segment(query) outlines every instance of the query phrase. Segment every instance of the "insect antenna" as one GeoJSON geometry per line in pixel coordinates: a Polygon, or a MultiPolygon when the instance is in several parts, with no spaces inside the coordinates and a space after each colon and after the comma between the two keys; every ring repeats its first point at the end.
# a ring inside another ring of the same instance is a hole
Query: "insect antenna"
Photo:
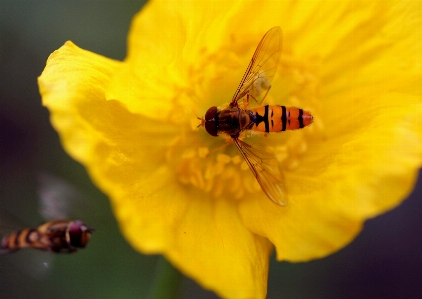
{"type": "Polygon", "coordinates": [[[202,126],[203,128],[205,125],[205,119],[200,117],[196,116],[198,120],[202,121],[200,123],[197,127],[198,128],[202,126]]]}

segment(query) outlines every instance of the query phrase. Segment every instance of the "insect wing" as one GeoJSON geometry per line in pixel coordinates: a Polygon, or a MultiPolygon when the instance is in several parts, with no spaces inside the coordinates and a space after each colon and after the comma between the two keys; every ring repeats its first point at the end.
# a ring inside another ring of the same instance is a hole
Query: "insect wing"
{"type": "Polygon", "coordinates": [[[233,97],[230,105],[233,107],[236,106],[238,101],[249,94],[258,102],[262,101],[260,98],[264,90],[268,90],[270,88],[270,84],[276,72],[279,63],[281,44],[281,31],[280,27],[272,27],[264,36],[258,45],[241,81],[233,97]]]}
{"type": "MultiPolygon", "coordinates": [[[[15,253],[13,254],[9,254],[14,252],[13,250],[0,248],[0,252],[1,260],[0,266],[5,273],[9,271],[12,273],[16,269],[36,279],[45,279],[50,273],[54,258],[54,256],[37,250],[25,250],[24,254],[15,253]]],[[[5,210],[2,210],[0,214],[0,240],[7,236],[15,233],[29,227],[20,219],[11,213],[9,213],[5,210]]]]}
{"type": "Polygon", "coordinates": [[[39,212],[46,221],[52,220],[63,219],[73,220],[80,219],[87,221],[88,218],[92,218],[93,214],[94,208],[90,207],[91,199],[84,193],[68,182],[55,176],[45,173],[40,173],[38,176],[38,181],[39,185],[38,190],[39,200],[39,212]]]}
{"type": "MultiPolygon", "coordinates": [[[[90,199],[83,193],[67,182],[52,175],[44,173],[40,173],[38,177],[39,186],[38,193],[40,199],[39,204],[39,211],[45,220],[70,219],[80,218],[85,220],[87,217],[83,215],[89,215],[92,219],[93,209],[87,208],[87,203],[90,199]]],[[[52,273],[52,269],[55,268],[55,263],[56,255],[33,249],[29,250],[25,250],[21,253],[7,254],[13,252],[7,249],[0,249],[0,255],[7,255],[4,259],[5,268],[13,271],[17,268],[23,272],[37,279],[46,279],[52,273]]],[[[0,213],[0,227],[11,227],[4,231],[4,233],[0,231],[2,237],[11,233],[15,233],[19,230],[32,227],[22,223],[11,214],[0,213]]],[[[55,231],[56,227],[47,222],[43,225],[50,225],[49,229],[55,231]]]]}
{"type": "MultiPolygon", "coordinates": [[[[50,238],[53,238],[56,229],[60,234],[68,229],[73,231],[74,238],[71,237],[71,244],[79,248],[83,248],[89,240],[90,235],[95,229],[85,225],[98,222],[103,214],[95,208],[94,202],[95,198],[90,197],[76,187],[72,185],[68,182],[55,176],[45,173],[40,173],[38,177],[39,185],[38,191],[39,199],[39,212],[48,222],[44,224],[49,232],[50,238]]],[[[67,246],[62,248],[57,247],[58,251],[68,252],[69,248],[67,246]]],[[[70,241],[66,239],[66,244],[70,241]]]]}
{"type": "Polygon", "coordinates": [[[279,168],[279,163],[273,152],[272,152],[264,145],[250,145],[238,139],[233,139],[234,142],[263,190],[268,197],[275,203],[282,206],[287,205],[287,194],[282,174],[279,168]]]}

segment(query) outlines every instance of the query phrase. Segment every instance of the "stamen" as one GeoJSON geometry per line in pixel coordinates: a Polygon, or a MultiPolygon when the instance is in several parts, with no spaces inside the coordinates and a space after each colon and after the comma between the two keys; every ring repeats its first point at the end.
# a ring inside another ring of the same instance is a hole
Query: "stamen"
{"type": "Polygon", "coordinates": [[[218,154],[217,157],[217,162],[222,162],[220,163],[226,164],[230,162],[231,162],[231,157],[225,154],[218,154]]]}
{"type": "Polygon", "coordinates": [[[238,164],[243,161],[240,155],[235,155],[232,159],[233,164],[237,165],[238,164]]]}
{"type": "MultiPolygon", "coordinates": [[[[181,134],[169,142],[165,158],[174,166],[176,179],[182,184],[191,186],[204,191],[214,197],[224,196],[231,199],[239,200],[251,194],[263,193],[260,186],[244,160],[233,144],[224,144],[223,138],[209,136],[198,124],[202,122],[202,115],[196,118],[195,111],[205,111],[212,106],[221,106],[229,101],[220,88],[209,88],[202,85],[211,83],[216,87],[221,86],[217,82],[229,74],[229,70],[218,67],[213,76],[205,76],[201,71],[211,72],[212,68],[209,61],[227,61],[227,56],[233,55],[229,53],[222,57],[208,54],[207,64],[196,68],[192,68],[189,77],[194,79],[195,83],[181,91],[176,101],[178,113],[172,117],[186,120],[186,130],[181,130],[181,134]],[[183,105],[190,105],[186,110],[183,105]]],[[[302,166],[303,157],[312,146],[312,140],[321,136],[324,127],[320,114],[320,98],[319,94],[320,82],[319,76],[320,60],[316,57],[304,58],[295,57],[288,48],[283,52],[277,74],[279,82],[271,82],[272,88],[265,101],[273,104],[297,107],[310,112],[313,117],[313,123],[309,126],[300,130],[268,135],[275,135],[269,144],[280,164],[283,175],[287,176],[302,166]],[[283,95],[276,94],[279,90],[283,90],[283,95]],[[282,84],[281,88],[276,84],[282,84]]],[[[250,143],[248,138],[257,134],[245,130],[241,136],[245,142],[250,143]]],[[[258,143],[267,143],[266,138],[262,138],[258,143]]],[[[235,61],[236,57],[231,57],[230,61],[235,61]]]]}
{"type": "Polygon", "coordinates": [[[198,150],[198,155],[200,158],[204,158],[208,156],[209,152],[209,148],[207,147],[200,147],[198,150]]]}

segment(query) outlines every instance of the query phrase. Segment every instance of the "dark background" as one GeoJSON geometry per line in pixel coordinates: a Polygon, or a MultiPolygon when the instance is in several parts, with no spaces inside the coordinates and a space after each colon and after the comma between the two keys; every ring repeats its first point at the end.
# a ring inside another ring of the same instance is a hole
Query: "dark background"
{"type": "MultiPolygon", "coordinates": [[[[71,40],[81,47],[108,57],[122,60],[125,56],[127,34],[132,16],[142,7],[143,1],[0,1],[0,208],[17,221],[33,227],[43,221],[37,210],[38,202],[36,176],[40,171],[50,173],[65,179],[75,185],[92,199],[92,212],[83,221],[94,223],[97,229],[88,248],[75,255],[52,256],[44,252],[23,251],[10,255],[0,257],[0,298],[145,298],[151,284],[157,257],[142,255],[132,249],[121,236],[111,212],[107,198],[92,185],[83,167],[73,160],[63,151],[56,133],[50,125],[48,112],[41,105],[36,79],[41,74],[49,54],[60,47],[67,40],[71,40]]],[[[422,298],[422,235],[421,200],[422,183],[420,180],[413,194],[398,208],[366,223],[363,231],[352,244],[339,252],[323,259],[301,264],[277,263],[273,257],[269,279],[268,298],[422,298]]],[[[184,278],[180,292],[180,298],[216,298],[215,294],[203,290],[191,280],[184,278]]]]}

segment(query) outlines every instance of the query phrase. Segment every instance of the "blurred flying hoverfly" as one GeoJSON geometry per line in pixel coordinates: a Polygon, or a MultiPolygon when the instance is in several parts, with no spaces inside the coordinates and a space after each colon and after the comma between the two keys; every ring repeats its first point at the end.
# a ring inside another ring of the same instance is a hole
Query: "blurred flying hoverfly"
{"type": "Polygon", "coordinates": [[[266,195],[275,203],[281,205],[287,205],[287,196],[278,160],[269,149],[261,145],[251,145],[241,140],[243,132],[251,131],[265,133],[279,132],[304,128],[312,123],[313,118],[310,113],[299,108],[274,105],[261,106],[271,86],[271,82],[276,72],[279,62],[280,53],[281,33],[280,27],[273,27],[264,36],[258,45],[249,64],[231,101],[227,107],[220,108],[214,106],[208,109],[204,118],[200,118],[201,124],[211,136],[217,136],[221,133],[229,136],[238,149],[266,195]],[[251,99],[257,103],[258,107],[250,108],[251,99]]]}
{"type": "Polygon", "coordinates": [[[85,248],[94,229],[86,226],[82,221],[78,220],[69,221],[67,220],[54,220],[43,224],[35,228],[28,228],[17,231],[3,237],[1,241],[0,254],[5,254],[15,252],[20,249],[27,248],[33,248],[57,253],[64,252],[71,253],[76,251],[80,248],[85,248]]]}
{"type": "MultiPolygon", "coordinates": [[[[94,229],[87,226],[80,220],[66,220],[56,219],[45,223],[35,228],[27,228],[19,230],[4,236],[1,240],[0,249],[0,255],[11,253],[24,248],[31,248],[58,253],[71,253],[86,246],[94,229]]],[[[78,192],[65,182],[49,175],[43,174],[40,177],[40,187],[39,192],[41,208],[41,214],[48,219],[53,219],[54,217],[65,218],[65,211],[66,206],[64,197],[76,197],[78,192]]]]}

